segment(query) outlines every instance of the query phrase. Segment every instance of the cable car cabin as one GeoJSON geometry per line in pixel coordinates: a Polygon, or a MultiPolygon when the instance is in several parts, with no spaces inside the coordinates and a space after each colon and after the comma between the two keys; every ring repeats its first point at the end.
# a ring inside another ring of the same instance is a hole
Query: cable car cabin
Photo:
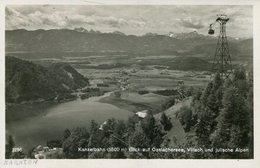
{"type": "Polygon", "coordinates": [[[214,34],[214,30],[213,29],[209,29],[208,34],[213,35],[214,34]]]}
{"type": "Polygon", "coordinates": [[[212,29],[212,25],[211,23],[209,29],[208,34],[212,35],[213,33],[214,35],[214,29],[212,29]]]}

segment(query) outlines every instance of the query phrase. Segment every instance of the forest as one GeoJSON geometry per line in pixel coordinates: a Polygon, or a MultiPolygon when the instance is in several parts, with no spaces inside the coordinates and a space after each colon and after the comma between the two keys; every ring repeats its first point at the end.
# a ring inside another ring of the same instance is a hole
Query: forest
{"type": "MultiPolygon", "coordinates": [[[[240,159],[253,158],[253,76],[252,72],[248,72],[242,68],[236,68],[228,78],[221,77],[221,74],[215,74],[213,78],[208,84],[205,89],[197,90],[192,93],[192,101],[190,106],[184,106],[176,113],[176,117],[182,125],[186,133],[186,143],[183,143],[178,146],[170,146],[173,144],[164,136],[175,126],[163,111],[159,118],[155,118],[153,114],[148,112],[144,118],[141,118],[136,115],[129,117],[127,121],[116,120],[112,118],[108,120],[101,126],[92,119],[90,129],[83,127],[79,127],[71,130],[67,129],[63,132],[63,137],[58,140],[47,142],[47,146],[51,148],[62,148],[62,153],[52,153],[47,158],[66,158],[70,159],[91,158],[138,158],[143,159],[160,158],[165,159],[169,158],[180,159],[221,159],[240,159]],[[133,149],[146,149],[157,148],[159,149],[176,148],[188,150],[195,149],[214,149],[214,152],[154,152],[154,150],[147,150],[137,151],[133,149]],[[248,149],[248,152],[218,152],[216,151],[225,149],[248,149]],[[109,148],[114,148],[118,150],[113,152],[105,150],[98,151],[98,149],[108,149],[109,148]],[[78,149],[88,149],[87,148],[97,149],[91,151],[78,149]]],[[[12,153],[12,150],[15,145],[13,138],[9,135],[6,146],[6,158],[34,158],[35,147],[27,153],[12,153]]]]}

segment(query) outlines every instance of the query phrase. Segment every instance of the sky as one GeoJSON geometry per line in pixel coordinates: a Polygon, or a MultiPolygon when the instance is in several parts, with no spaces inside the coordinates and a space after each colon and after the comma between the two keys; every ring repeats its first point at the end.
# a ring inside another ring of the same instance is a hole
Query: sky
{"type": "MultiPolygon", "coordinates": [[[[141,35],[148,33],[167,34],[170,32],[181,33],[196,31],[201,34],[207,34],[209,26],[212,23],[216,20],[218,14],[225,14],[231,19],[227,24],[227,34],[232,37],[239,38],[249,38],[253,37],[253,10],[252,6],[205,6],[201,5],[195,6],[184,5],[180,6],[174,5],[167,5],[163,6],[157,5],[148,5],[144,6],[138,5],[120,5],[80,5],[82,6],[72,5],[68,6],[64,5],[18,5],[14,6],[12,5],[6,7],[6,30],[23,29],[31,30],[42,29],[73,29],[78,27],[82,27],[89,30],[91,29],[106,32],[120,31],[126,34],[141,35]]],[[[214,24],[217,31],[219,24],[214,24]]]]}

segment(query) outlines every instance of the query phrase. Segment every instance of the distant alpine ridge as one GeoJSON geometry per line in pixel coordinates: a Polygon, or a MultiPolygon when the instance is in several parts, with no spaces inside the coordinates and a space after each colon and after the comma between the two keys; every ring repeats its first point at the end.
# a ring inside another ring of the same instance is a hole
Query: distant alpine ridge
{"type": "Polygon", "coordinates": [[[48,67],[44,67],[40,65],[13,57],[7,56],[6,59],[6,101],[9,103],[19,103],[25,101],[45,100],[64,99],[70,95],[74,91],[85,86],[89,83],[87,78],[86,78],[80,74],[73,68],[69,65],[65,63],[55,63],[48,67]]]}
{"type": "MultiPolygon", "coordinates": [[[[9,52],[91,52],[102,53],[121,52],[137,54],[181,54],[191,56],[195,54],[199,54],[206,57],[210,56],[214,53],[217,41],[217,38],[212,36],[207,36],[197,33],[196,31],[187,33],[175,33],[171,32],[165,35],[161,35],[154,33],[148,33],[141,36],[131,35],[127,35],[121,32],[117,31],[110,33],[103,33],[99,31],[89,30],[82,28],[75,28],[74,30],[68,29],[60,29],[42,30],[42,29],[31,31],[22,29],[14,30],[6,30],[6,51],[9,52]]],[[[230,51],[234,56],[252,56],[253,50],[253,39],[242,39],[228,38],[229,41],[230,51]]]]}

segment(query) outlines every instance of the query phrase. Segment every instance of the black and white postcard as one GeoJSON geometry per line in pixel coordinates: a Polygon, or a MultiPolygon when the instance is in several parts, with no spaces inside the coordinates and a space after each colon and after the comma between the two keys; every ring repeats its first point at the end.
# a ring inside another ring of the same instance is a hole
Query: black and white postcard
{"type": "Polygon", "coordinates": [[[241,160],[241,166],[255,167],[259,166],[259,145],[257,145],[257,94],[257,49],[259,55],[259,36],[259,16],[257,2],[239,3],[195,3],[182,4],[153,2],[141,3],[133,2],[127,3],[89,2],[45,3],[43,0],[34,4],[30,2],[10,2],[6,0],[1,8],[4,15],[1,27],[1,54],[1,83],[2,116],[1,135],[2,139],[1,150],[2,165],[7,167],[32,166],[39,167],[50,162],[57,167],[63,161],[69,165],[73,164],[77,167],[84,165],[77,162],[94,164],[100,162],[110,164],[109,160],[124,166],[138,166],[135,162],[142,164],[146,162],[153,166],[160,167],[159,162],[167,161],[168,166],[174,167],[175,162],[182,161],[194,166],[200,162],[207,161],[209,167],[223,167],[228,160],[230,166],[240,167],[237,160],[241,160]]]}

